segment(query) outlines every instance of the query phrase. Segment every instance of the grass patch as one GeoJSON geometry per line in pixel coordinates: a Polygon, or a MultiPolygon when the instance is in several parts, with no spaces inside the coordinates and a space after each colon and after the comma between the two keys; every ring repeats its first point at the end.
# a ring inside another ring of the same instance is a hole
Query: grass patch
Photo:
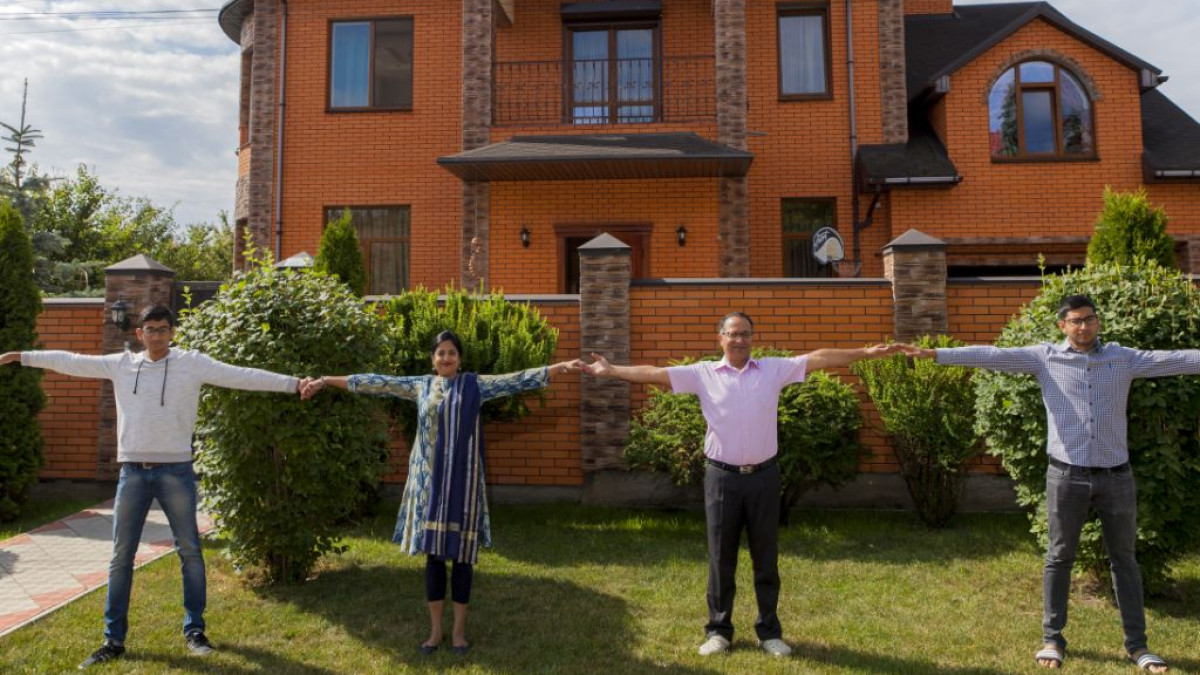
{"type": "Polygon", "coordinates": [[[55,493],[39,492],[35,490],[26,503],[22,505],[20,514],[16,520],[0,523],[0,540],[7,539],[29,531],[95,505],[104,499],[93,496],[72,496],[55,493]]]}
{"type": "MultiPolygon", "coordinates": [[[[1040,638],[1041,564],[1021,515],[965,515],[946,531],[930,532],[907,513],[801,512],[781,536],[781,617],[786,637],[798,650],[792,659],[775,659],[758,652],[752,626],[755,614],[750,563],[744,551],[739,567],[735,649],[731,655],[705,659],[696,654],[705,618],[706,557],[702,514],[552,506],[496,506],[492,512],[497,546],[480,557],[468,634],[476,646],[466,658],[442,651],[425,658],[416,652],[428,629],[423,597],[423,559],[401,555],[391,542],[392,515],[383,515],[348,532],[349,552],[321,560],[314,579],[298,587],[246,588],[221,555],[221,540],[209,541],[209,634],[219,651],[205,659],[188,658],[179,631],[182,615],[177,562],[169,557],[142,570],[136,575],[127,658],[111,672],[330,673],[444,672],[494,674],[557,673],[891,673],[977,675],[1038,672],[1031,658],[1040,638]]],[[[104,594],[97,592],[0,641],[0,672],[43,673],[70,670],[100,643],[104,594]]],[[[1200,672],[1193,645],[1200,630],[1200,557],[1192,556],[1178,570],[1178,597],[1150,602],[1149,623],[1152,647],[1171,661],[1175,672],[1200,672]]],[[[1107,600],[1073,595],[1068,666],[1079,673],[1131,673],[1133,667],[1123,661],[1118,613],[1107,600]]]]}

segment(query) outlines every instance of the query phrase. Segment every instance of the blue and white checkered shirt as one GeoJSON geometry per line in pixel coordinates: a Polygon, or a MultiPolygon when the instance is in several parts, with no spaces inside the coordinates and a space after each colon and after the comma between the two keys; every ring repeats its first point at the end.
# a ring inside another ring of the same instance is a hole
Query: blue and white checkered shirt
{"type": "Polygon", "coordinates": [[[1200,350],[1154,351],[1133,349],[1097,340],[1097,347],[1088,353],[1077,351],[1065,340],[1060,343],[1043,343],[1037,346],[1014,348],[975,346],[936,350],[938,364],[984,368],[997,371],[1034,374],[1041,386],[1043,399],[1048,415],[1048,455],[1067,464],[1091,467],[1112,467],[1128,462],[1126,406],[1132,379],[1192,374],[1200,374],[1200,350]]]}

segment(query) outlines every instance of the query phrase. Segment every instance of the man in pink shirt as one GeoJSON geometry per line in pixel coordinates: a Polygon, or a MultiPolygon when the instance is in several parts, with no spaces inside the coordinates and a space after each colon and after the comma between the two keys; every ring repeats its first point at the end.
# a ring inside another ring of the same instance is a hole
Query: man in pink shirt
{"type": "Polygon", "coordinates": [[[821,349],[799,357],[751,359],[753,322],[745,313],[733,312],[719,322],[719,339],[724,359],[666,368],[651,366],[614,366],[599,354],[592,354],[595,362],[583,368],[595,377],[614,377],[634,383],[650,383],[698,396],[707,425],[704,450],[707,460],[704,485],[709,556],[708,601],[709,620],[705,627],[706,640],[698,650],[704,656],[728,651],[733,637],[732,611],[734,604],[737,556],[742,529],[747,529],[759,615],[755,627],[761,648],[774,656],[790,655],[791,648],[783,639],[777,611],[780,584],[777,562],[781,479],[777,463],[777,403],[783,387],[804,381],[807,371],[846,366],[862,358],[876,358],[898,352],[898,345],[881,345],[859,349],[821,349]]]}

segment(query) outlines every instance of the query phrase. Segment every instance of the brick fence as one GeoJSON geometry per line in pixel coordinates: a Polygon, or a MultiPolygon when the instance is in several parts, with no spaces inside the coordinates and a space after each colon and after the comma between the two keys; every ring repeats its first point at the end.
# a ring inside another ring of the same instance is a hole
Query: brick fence
{"type": "MultiPolygon", "coordinates": [[[[580,295],[510,295],[509,300],[531,304],[560,332],[556,360],[565,360],[596,349],[624,362],[663,365],[683,357],[717,353],[717,320],[730,311],[744,311],[754,318],[760,345],[802,353],[823,347],[849,348],[922,333],[939,326],[968,343],[991,343],[1009,318],[1039,292],[1038,279],[945,279],[944,244],[910,232],[884,249],[885,267],[892,279],[673,279],[631,280],[623,244],[610,237],[599,237],[581,251],[584,286],[580,295]]],[[[489,483],[500,486],[586,486],[590,472],[620,466],[620,453],[630,416],[646,401],[647,387],[600,388],[608,383],[586,377],[554,380],[543,403],[532,402],[530,415],[517,423],[494,423],[487,425],[489,483]]],[[[100,421],[111,413],[99,382],[47,373],[43,382],[50,401],[40,417],[48,459],[40,474],[43,479],[109,480],[106,431],[100,421]]],[[[105,308],[118,297],[110,293],[107,299],[47,300],[38,324],[42,348],[98,354],[116,350],[112,326],[105,326],[105,308]]],[[[860,467],[864,474],[897,474],[899,465],[880,427],[878,414],[854,377],[844,368],[834,373],[855,386],[861,397],[864,418],[863,441],[871,451],[860,467]]],[[[148,302],[169,302],[169,283],[141,284],[135,296],[129,283],[145,274],[169,276],[156,262],[142,259],[145,268],[132,271],[127,261],[114,267],[109,286],[122,287],[132,315],[148,302]]],[[[406,476],[406,446],[401,434],[393,433],[387,483],[401,484],[406,476]]],[[[972,471],[983,474],[1002,473],[994,457],[977,459],[972,471]]]]}

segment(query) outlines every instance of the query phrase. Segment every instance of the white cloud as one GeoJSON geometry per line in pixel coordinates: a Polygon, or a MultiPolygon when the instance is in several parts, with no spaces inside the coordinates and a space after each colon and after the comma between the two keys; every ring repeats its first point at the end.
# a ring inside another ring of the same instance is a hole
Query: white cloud
{"type": "MultiPolygon", "coordinates": [[[[28,122],[42,130],[45,136],[31,156],[43,171],[70,175],[80,162],[92,166],[105,185],[116,187],[126,196],[145,196],[162,205],[175,205],[179,222],[212,221],[221,209],[232,211],[236,166],[239,47],[226,37],[211,14],[204,21],[174,22],[164,21],[96,22],[61,18],[43,21],[0,21],[0,122],[17,123],[22,79],[29,78],[28,122]],[[11,33],[54,30],[73,31],[15,35],[11,33]]],[[[1200,16],[1188,1],[1131,3],[1126,0],[1055,0],[1054,6],[1080,25],[1163,69],[1171,78],[1162,90],[1195,117],[1200,117],[1200,64],[1196,36],[1200,34],[1200,16]]],[[[5,0],[0,15],[21,12],[96,11],[96,0],[5,0]]],[[[161,0],[123,0],[103,7],[129,11],[159,9],[172,5],[161,0]]],[[[962,5],[996,0],[960,0],[962,5]]],[[[207,0],[214,8],[225,0],[207,0]]]]}

